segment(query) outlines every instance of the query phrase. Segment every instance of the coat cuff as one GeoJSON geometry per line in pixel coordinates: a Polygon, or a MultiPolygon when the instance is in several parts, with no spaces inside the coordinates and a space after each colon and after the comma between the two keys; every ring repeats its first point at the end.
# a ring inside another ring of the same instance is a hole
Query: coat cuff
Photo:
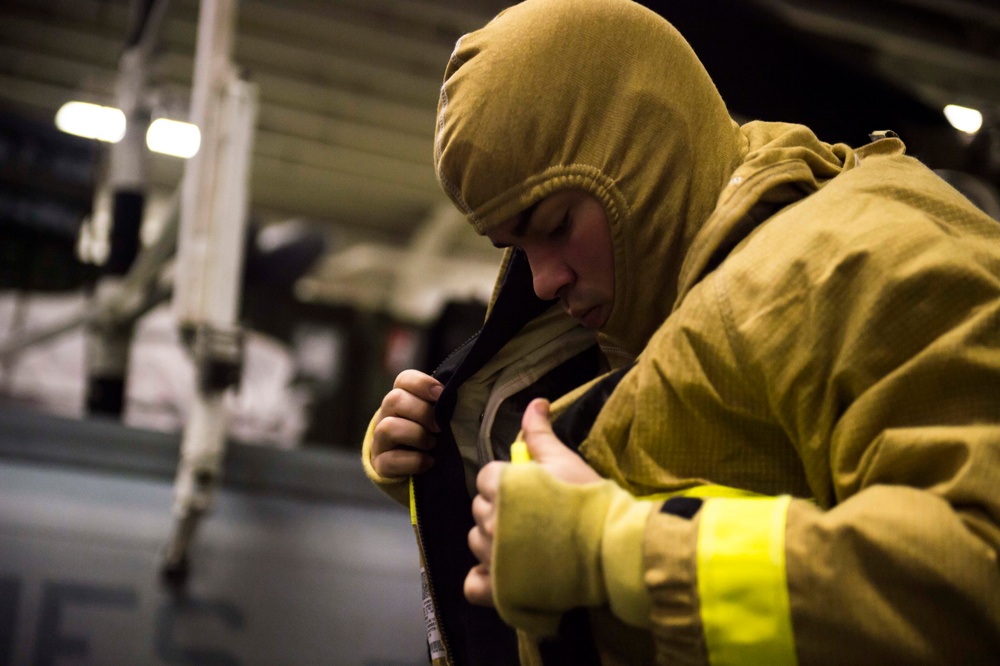
{"type": "Polygon", "coordinates": [[[648,628],[650,623],[651,597],[643,579],[645,572],[643,550],[647,521],[657,503],[636,499],[627,492],[619,488],[613,497],[606,519],[601,552],[601,558],[610,608],[617,617],[627,624],[640,628],[648,628]]]}

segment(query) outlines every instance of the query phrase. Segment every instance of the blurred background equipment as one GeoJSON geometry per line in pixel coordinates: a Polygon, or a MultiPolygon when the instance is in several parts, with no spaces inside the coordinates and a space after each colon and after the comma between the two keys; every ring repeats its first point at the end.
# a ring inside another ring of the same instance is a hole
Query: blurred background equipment
{"type": "MultiPolygon", "coordinates": [[[[84,102],[68,102],[56,113],[56,124],[66,131],[67,125],[112,143],[104,186],[111,199],[111,223],[107,233],[107,255],[101,265],[102,273],[95,286],[97,293],[113,297],[123,290],[122,281],[138,255],[147,183],[146,134],[149,127],[148,83],[152,52],[170,0],[142,0],[131,3],[128,29],[118,65],[113,107],[88,108],[96,116],[86,113],[74,123],[74,116],[79,116],[84,102]],[[88,124],[93,128],[93,132],[85,132],[88,124]]],[[[121,416],[124,408],[125,386],[135,318],[94,318],[87,325],[87,408],[89,413],[121,416]]]]}
{"type": "Polygon", "coordinates": [[[0,107],[0,245],[0,290],[23,292],[48,292],[80,288],[96,276],[97,268],[79,261],[76,249],[80,220],[89,214],[94,202],[101,151],[94,142],[71,136],[57,130],[50,121],[43,122],[22,117],[0,107]]]}
{"type": "Polygon", "coordinates": [[[426,663],[426,646],[420,611],[420,584],[408,515],[357,473],[357,456],[342,450],[284,450],[231,442],[223,471],[225,482],[195,546],[196,569],[183,595],[159,585],[163,539],[171,528],[172,487],[180,445],[177,435],[122,427],[107,419],[66,419],[33,411],[0,409],[0,654],[0,663],[16,666],[35,664],[146,665],[278,665],[415,666],[426,663]]]}

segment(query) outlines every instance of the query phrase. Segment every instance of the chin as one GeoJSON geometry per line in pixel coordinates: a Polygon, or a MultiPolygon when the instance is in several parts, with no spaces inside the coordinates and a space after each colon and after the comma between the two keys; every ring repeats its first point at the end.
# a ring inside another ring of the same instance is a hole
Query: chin
{"type": "Polygon", "coordinates": [[[602,308],[598,306],[587,311],[579,319],[580,323],[585,327],[594,330],[598,330],[605,325],[607,318],[602,308]]]}

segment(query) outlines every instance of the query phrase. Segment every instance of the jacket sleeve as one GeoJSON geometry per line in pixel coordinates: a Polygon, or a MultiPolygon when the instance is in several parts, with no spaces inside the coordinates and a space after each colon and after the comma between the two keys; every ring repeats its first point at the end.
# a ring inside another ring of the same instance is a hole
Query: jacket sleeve
{"type": "Polygon", "coordinates": [[[659,511],[651,517],[646,533],[646,581],[653,598],[652,627],[664,656],[685,663],[989,663],[1000,654],[1000,306],[1000,234],[976,238],[921,231],[916,220],[910,226],[887,224],[825,265],[803,259],[780,274],[771,273],[764,255],[709,277],[701,293],[714,297],[719,319],[705,324],[725,330],[736,361],[756,383],[801,459],[815,498],[711,499],[688,518],[659,511]]]}
{"type": "Polygon", "coordinates": [[[371,461],[371,448],[375,423],[375,415],[373,415],[365,435],[362,448],[362,465],[367,476],[377,487],[391,498],[405,507],[409,507],[409,477],[398,478],[381,476],[373,467],[371,461]]]}

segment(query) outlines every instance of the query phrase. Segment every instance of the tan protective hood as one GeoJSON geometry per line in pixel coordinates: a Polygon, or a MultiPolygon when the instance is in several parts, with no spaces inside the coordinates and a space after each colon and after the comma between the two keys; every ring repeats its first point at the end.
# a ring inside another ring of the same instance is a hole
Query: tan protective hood
{"type": "Polygon", "coordinates": [[[555,191],[570,188],[586,189],[604,203],[615,244],[615,307],[603,333],[635,355],[672,307],[680,262],[693,235],[712,210],[720,191],[743,155],[743,138],[702,65],[678,31],[654,13],[627,0],[528,0],[505,11],[482,29],[460,39],[447,67],[439,105],[435,150],[437,174],[444,190],[482,234],[555,191]]]}
{"type": "MultiPolygon", "coordinates": [[[[681,266],[738,168],[754,148],[774,143],[777,134],[792,132],[780,154],[767,151],[751,160],[754,169],[773,166],[784,157],[811,154],[820,143],[804,128],[765,126],[750,138],[731,118],[710,77],[684,38],[664,19],[630,0],[527,0],[504,11],[482,29],[461,37],[447,66],[439,102],[434,161],[442,188],[478,231],[483,234],[557,190],[583,188],[604,203],[614,242],[615,286],[613,311],[601,333],[605,348],[615,345],[636,356],[678,301],[681,266]],[[808,147],[796,148],[801,135],[809,134],[808,147]]],[[[805,171],[812,171],[813,162],[823,163],[822,178],[841,168],[842,160],[825,148],[805,162],[805,171]]],[[[734,227],[728,212],[712,226],[727,229],[734,227]]],[[[711,248],[702,247],[700,253],[711,259],[711,248]]],[[[743,209],[743,200],[729,212],[743,209]]]]}

